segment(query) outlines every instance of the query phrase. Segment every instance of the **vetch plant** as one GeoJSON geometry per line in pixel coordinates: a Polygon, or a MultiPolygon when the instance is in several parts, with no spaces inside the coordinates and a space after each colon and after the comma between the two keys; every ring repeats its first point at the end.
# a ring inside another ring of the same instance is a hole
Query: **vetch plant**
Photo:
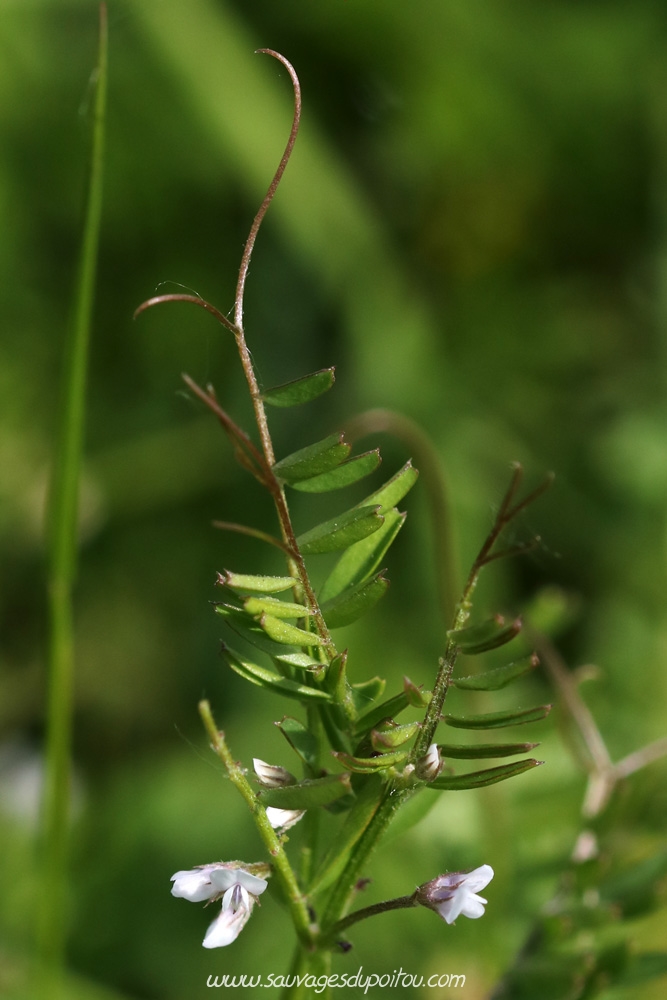
{"type": "Polygon", "coordinates": [[[142,303],[137,313],[160,303],[188,302],[208,311],[235,340],[252,403],[258,436],[253,437],[223,408],[212,387],[201,387],[185,375],[186,386],[218,419],[240,464],[267,490],[274,504],[278,529],[275,535],[239,523],[216,522],[220,528],[254,537],[282,551],[286,565],[282,576],[223,569],[218,574],[219,598],[214,608],[226,632],[221,654],[226,665],[254,687],[261,687],[294,705],[294,715],[279,708],[277,725],[292,752],[299,774],[254,758],[255,783],[234,756],[207,700],[198,707],[209,738],[233,785],[246,802],[267,851],[267,864],[218,863],[174,874],[172,893],[194,902],[222,899],[222,910],[206,934],[204,947],[231,945],[247,921],[270,873],[288,907],[298,941],[292,971],[321,973],[329,967],[331,952],[351,947],[343,933],[355,923],[393,909],[428,906],[451,924],[458,916],[481,917],[486,900],[476,894],[494,877],[488,862],[471,872],[443,874],[409,894],[359,909],[353,909],[372,855],[395,816],[414,796],[486,786],[518,775],[542,763],[525,755],[538,744],[522,742],[438,743],[441,726],[480,732],[537,721],[549,714],[550,704],[457,716],[443,710],[450,687],[470,692],[499,690],[535,668],[538,658],[532,654],[483,672],[458,671],[459,662],[510,643],[521,631],[521,619],[470,622],[473,594],[482,569],[492,561],[526,550],[529,546],[501,546],[502,531],[549,485],[547,481],[521,499],[522,469],[516,465],[490,532],[472,566],[456,606],[442,656],[430,687],[406,677],[401,689],[385,692],[386,684],[336,643],[335,632],[369,612],[388,590],[384,558],[406,519],[399,506],[418,478],[410,460],[362,501],[297,535],[288,505],[291,490],[312,495],[342,490],[376,471],[381,460],[377,449],[355,454],[344,433],[336,433],[285,456],[276,455],[266,410],[309,405],[334,385],[334,368],[326,368],[271,389],[260,388],[242,323],[246,278],[257,234],[292,152],[300,121],[301,93],[295,70],[281,54],[262,48],[287,69],[294,87],[294,118],[285,152],[249,232],[238,275],[232,319],[197,295],[164,294],[142,303]],[[339,554],[323,584],[317,589],[311,580],[310,563],[326,552],[339,554]],[[285,832],[301,820],[304,840],[298,867],[289,852],[285,832]],[[522,759],[461,772],[451,762],[511,758],[522,759]],[[337,823],[337,831],[326,850],[319,847],[324,817],[328,828],[337,823]],[[419,713],[417,721],[400,719],[409,708],[419,713]]]}

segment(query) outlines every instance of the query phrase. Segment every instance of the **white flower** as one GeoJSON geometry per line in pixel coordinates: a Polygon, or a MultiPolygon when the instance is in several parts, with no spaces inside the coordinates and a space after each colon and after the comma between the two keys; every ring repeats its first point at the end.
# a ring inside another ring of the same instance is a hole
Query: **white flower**
{"type": "Polygon", "coordinates": [[[261,864],[244,867],[238,863],[214,863],[186,871],[179,871],[172,876],[172,895],[195,902],[222,898],[222,908],[220,913],[209,927],[203,942],[203,947],[210,948],[226,946],[235,940],[249,918],[257,898],[267,888],[267,880],[247,870],[251,867],[268,875],[268,866],[261,864]]]}
{"type": "Polygon", "coordinates": [[[172,896],[183,898],[193,902],[199,902],[211,899],[218,891],[211,881],[210,874],[215,866],[207,865],[191,870],[177,872],[170,878],[173,883],[171,890],[172,896]]]}
{"type": "Polygon", "coordinates": [[[224,893],[221,912],[210,925],[203,941],[203,947],[208,948],[222,947],[231,944],[239,934],[250,916],[255,899],[240,882],[236,882],[224,893]]]}
{"type": "Polygon", "coordinates": [[[433,743],[429,747],[425,755],[416,762],[416,772],[418,777],[422,780],[430,782],[436,778],[442,770],[443,764],[437,744],[433,743]]]}
{"type": "Polygon", "coordinates": [[[305,810],[291,810],[274,807],[266,807],[266,814],[272,828],[283,832],[295,825],[305,814],[305,810]]]}
{"type": "Polygon", "coordinates": [[[491,866],[485,864],[467,873],[459,872],[444,874],[417,889],[417,898],[420,903],[436,911],[448,924],[452,924],[460,915],[475,919],[484,915],[487,900],[477,894],[478,890],[484,889],[495,875],[491,866]]]}
{"type": "Polygon", "coordinates": [[[274,788],[286,786],[296,783],[296,779],[291,773],[281,766],[277,765],[271,765],[258,758],[253,758],[253,764],[255,772],[261,785],[267,788],[274,788]]]}

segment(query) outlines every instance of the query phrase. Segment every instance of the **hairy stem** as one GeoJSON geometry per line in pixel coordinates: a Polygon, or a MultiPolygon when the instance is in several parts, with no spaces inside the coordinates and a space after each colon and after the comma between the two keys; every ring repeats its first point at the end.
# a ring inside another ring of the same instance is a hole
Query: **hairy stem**
{"type": "Polygon", "coordinates": [[[401,788],[392,783],[385,788],[380,804],[352,853],[345,868],[341,874],[329,899],[322,921],[322,925],[328,941],[334,927],[341,919],[350,903],[355,887],[363,868],[397,811],[414,792],[414,787],[401,788]]]}
{"type": "Polygon", "coordinates": [[[258,52],[270,55],[284,65],[291,78],[294,94],[294,112],[292,124],[285,150],[262,203],[253,221],[244,249],[238,275],[234,308],[235,335],[240,358],[249,388],[262,445],[267,463],[271,468],[275,463],[275,457],[267,423],[264,407],[249,351],[246,343],[243,325],[243,304],[246,281],[252,254],[259,229],[274,196],[292,153],[298,132],[301,113],[301,91],[299,81],[295,71],[291,64],[285,57],[271,49],[259,49],[258,52]]]}
{"type": "Polygon", "coordinates": [[[339,921],[332,927],[329,933],[329,938],[332,943],[340,934],[355,923],[382,913],[397,909],[411,908],[418,905],[415,892],[413,894],[395,898],[374,904],[355,911],[339,921]]]}
{"type": "Polygon", "coordinates": [[[316,930],[311,921],[305,896],[301,891],[295,874],[284,851],[281,840],[269,823],[265,810],[259,801],[254,790],[246,778],[244,769],[235,761],[227,745],[224,734],[217,729],[208,700],[204,700],[199,703],[199,712],[211,742],[212,748],[222,762],[231,781],[244,798],[251,811],[261,837],[272,859],[272,864],[282,884],[298,937],[303,946],[312,950],[315,938],[316,930]]]}

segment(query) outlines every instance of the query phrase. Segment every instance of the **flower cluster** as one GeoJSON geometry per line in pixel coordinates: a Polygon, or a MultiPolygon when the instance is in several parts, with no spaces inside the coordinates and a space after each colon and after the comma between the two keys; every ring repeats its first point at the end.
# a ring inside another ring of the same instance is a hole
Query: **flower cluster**
{"type": "Polygon", "coordinates": [[[248,920],[258,896],[267,888],[267,880],[256,873],[269,876],[270,868],[262,863],[248,865],[238,862],[224,863],[220,862],[196,867],[191,870],[178,871],[172,877],[172,895],[194,902],[211,902],[222,898],[222,910],[208,928],[203,943],[204,948],[225,947],[236,939],[248,920]]]}

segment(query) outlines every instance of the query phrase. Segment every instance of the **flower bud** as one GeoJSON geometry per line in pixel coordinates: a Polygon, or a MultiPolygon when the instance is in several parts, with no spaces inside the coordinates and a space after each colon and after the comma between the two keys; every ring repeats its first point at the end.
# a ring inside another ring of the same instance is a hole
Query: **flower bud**
{"type": "Polygon", "coordinates": [[[296,783],[296,779],[291,773],[281,766],[275,765],[271,765],[257,758],[253,758],[253,763],[254,769],[260,784],[266,788],[275,788],[287,786],[296,783]]]}
{"type": "Polygon", "coordinates": [[[443,762],[441,758],[437,744],[433,743],[429,747],[425,755],[416,762],[416,774],[419,779],[430,782],[437,778],[441,771],[443,766],[443,762]]]}
{"type": "Polygon", "coordinates": [[[272,828],[277,830],[282,833],[294,826],[305,814],[305,810],[295,810],[283,809],[270,806],[266,808],[266,814],[272,828]]]}

